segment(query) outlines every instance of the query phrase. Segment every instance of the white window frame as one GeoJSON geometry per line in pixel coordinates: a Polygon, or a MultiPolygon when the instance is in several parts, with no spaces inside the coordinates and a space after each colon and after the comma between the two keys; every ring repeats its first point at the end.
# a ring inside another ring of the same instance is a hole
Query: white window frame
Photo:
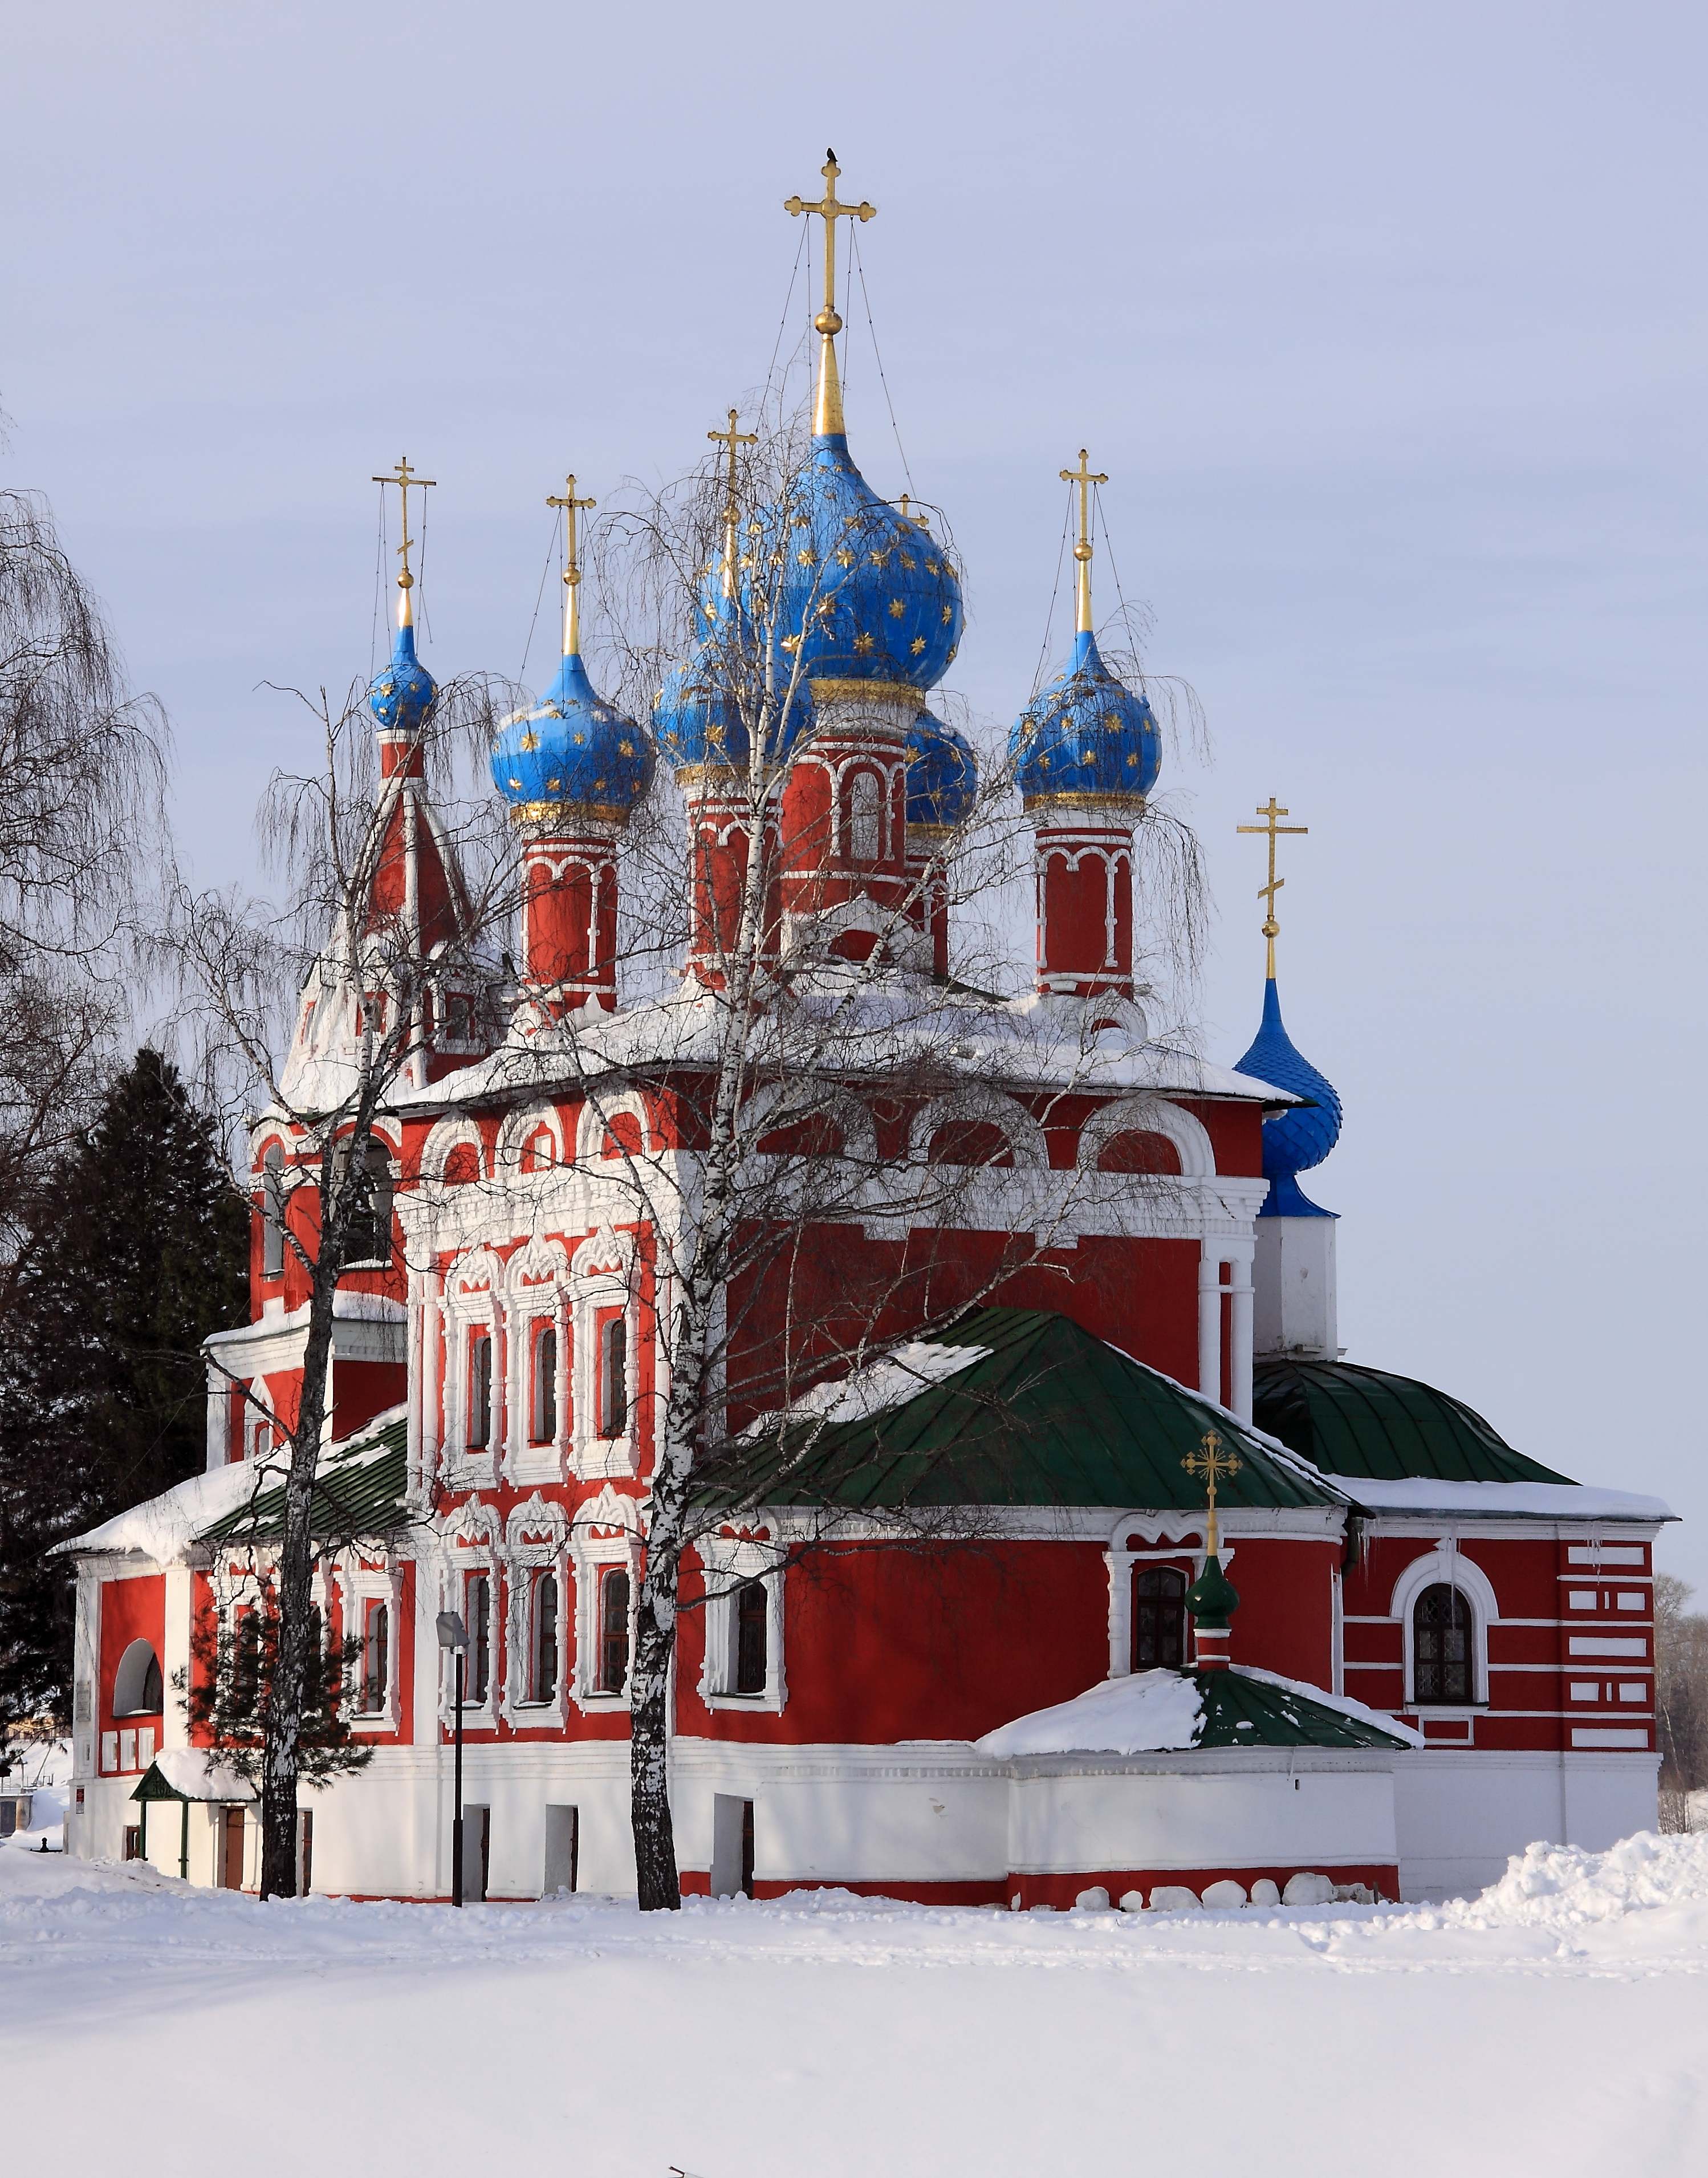
{"type": "Polygon", "coordinates": [[[1458,1550],[1454,1538],[1442,1538],[1432,1550],[1413,1560],[1399,1576],[1393,1593],[1389,1614],[1401,1623],[1404,1661],[1404,1710],[1421,1716],[1466,1718],[1488,1707],[1488,1631],[1500,1617],[1495,1590],[1485,1572],[1458,1550]],[[1439,1584],[1452,1585],[1466,1599],[1472,1619],[1471,1650],[1473,1699],[1470,1704],[1417,1703],[1413,1609],[1424,1589],[1439,1584]]]}
{"type": "Polygon", "coordinates": [[[571,1268],[572,1329],[572,1437],[575,1472],[588,1480],[630,1479],[638,1473],[639,1312],[635,1250],[632,1235],[614,1234],[604,1224],[577,1250],[571,1268]],[[629,1393],[625,1433],[611,1439],[599,1436],[600,1316],[611,1310],[621,1310],[626,1326],[629,1393]]]}
{"type": "MultiPolygon", "coordinates": [[[[1204,1516],[1185,1510],[1163,1513],[1127,1513],[1116,1521],[1104,1557],[1109,1589],[1109,1678],[1130,1676],[1132,1572],[1140,1566],[1187,1559],[1192,1563],[1194,1581],[1202,1574],[1206,1561],[1204,1516]],[[1199,1539],[1196,1547],[1169,1541],[1168,1538],[1196,1533],[1199,1539]],[[1136,1540],[1145,1546],[1137,1551],[1129,1546],[1136,1540]]],[[[1224,1570],[1233,1561],[1235,1546],[1224,1532],[1219,1557],[1224,1570]]]]}
{"type": "Polygon", "coordinates": [[[504,1318],[502,1305],[503,1267],[493,1251],[482,1246],[460,1259],[448,1275],[443,1311],[445,1349],[441,1415],[446,1486],[453,1490],[495,1486],[506,1428],[504,1318]],[[484,1328],[493,1340],[493,1413],[488,1445],[475,1449],[468,1447],[469,1354],[473,1333],[484,1328]]]}
{"type": "Polygon", "coordinates": [[[537,1490],[525,1504],[512,1510],[506,1524],[505,1556],[508,1576],[506,1612],[506,1666],[502,1710],[505,1720],[514,1730],[561,1729],[567,1721],[570,1669],[568,1635],[572,1622],[568,1519],[561,1503],[545,1501],[537,1490]],[[537,1574],[550,1571],[557,1579],[559,1666],[556,1694],[545,1703],[528,1699],[532,1659],[534,1588],[537,1574]]]}
{"type": "Polygon", "coordinates": [[[512,1258],[506,1267],[502,1311],[511,1334],[506,1341],[509,1378],[504,1405],[507,1424],[505,1459],[506,1478],[519,1484],[564,1480],[566,1449],[572,1439],[574,1408],[571,1361],[572,1322],[570,1261],[562,1243],[535,1236],[512,1258]],[[547,1442],[532,1440],[534,1324],[544,1320],[552,1325],[557,1341],[555,1386],[556,1414],[555,1436],[547,1442]]]}
{"type": "MultiPolygon", "coordinates": [[[[504,1595],[501,1522],[494,1507],[471,1498],[442,1522],[440,1532],[441,1553],[439,1607],[464,1617],[467,1578],[474,1573],[487,1577],[490,1601],[487,1697],[478,1706],[467,1699],[474,1674],[465,1667],[464,1730],[496,1732],[501,1704],[504,1595]]],[[[446,1730],[455,1729],[455,1673],[453,1652],[441,1650],[437,1719],[446,1730]]]]}
{"type": "Polygon", "coordinates": [[[698,1691],[709,1710],[780,1714],[787,1704],[787,1690],[784,1644],[786,1576],[780,1560],[786,1546],[763,1532],[758,1537],[727,1535],[703,1537],[696,1546],[703,1567],[705,1582],[703,1659],[698,1691]],[[738,1620],[736,1598],[740,1589],[757,1580],[764,1586],[767,1600],[767,1676],[763,1692],[743,1695],[735,1691],[738,1620]]]}
{"type": "Polygon", "coordinates": [[[597,1499],[580,1509],[569,1535],[568,1554],[574,1570],[575,1646],[573,1679],[568,1692],[576,1706],[585,1713],[627,1711],[634,1651],[643,1540],[636,1501],[616,1493],[608,1483],[597,1499]],[[602,1690],[594,1684],[599,1650],[599,1575],[613,1566],[626,1566],[630,1578],[629,1644],[630,1673],[621,1693],[602,1690]]]}
{"type": "Polygon", "coordinates": [[[402,1568],[393,1562],[380,1567],[370,1564],[357,1553],[347,1551],[341,1554],[334,1568],[346,1653],[349,1651],[351,1632],[354,1628],[359,1667],[352,1679],[350,1698],[345,1706],[345,1718],[353,1731],[378,1734],[396,1733],[400,1730],[402,1662],[402,1568]],[[381,1602],[388,1607],[387,1677],[383,1708],[371,1712],[364,1708],[369,1605],[381,1602]]]}

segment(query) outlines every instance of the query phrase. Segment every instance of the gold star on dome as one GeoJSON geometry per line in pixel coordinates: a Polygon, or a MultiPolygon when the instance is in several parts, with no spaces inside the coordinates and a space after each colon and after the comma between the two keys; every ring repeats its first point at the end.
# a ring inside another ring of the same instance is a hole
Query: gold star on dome
{"type": "Polygon", "coordinates": [[[845,568],[851,567],[855,561],[855,555],[845,549],[838,550],[835,555],[838,562],[845,568]]]}
{"type": "Polygon", "coordinates": [[[903,616],[905,610],[904,601],[899,598],[891,599],[888,610],[891,619],[899,619],[903,616]]]}
{"type": "Polygon", "coordinates": [[[524,752],[533,752],[538,749],[539,743],[538,736],[530,730],[522,736],[519,746],[524,752]]]}
{"type": "Polygon", "coordinates": [[[812,566],[814,563],[814,555],[809,549],[802,548],[797,550],[797,563],[803,566],[812,566]]]}
{"type": "Polygon", "coordinates": [[[619,744],[619,751],[625,758],[632,758],[635,753],[634,747],[631,742],[623,739],[619,744]]]}
{"type": "Polygon", "coordinates": [[[953,615],[953,606],[946,603],[941,609],[941,616],[944,625],[949,625],[952,621],[953,615]]]}
{"type": "Polygon", "coordinates": [[[869,632],[863,632],[857,634],[854,643],[854,648],[857,654],[862,655],[869,654],[873,648],[874,638],[869,632]]]}
{"type": "Polygon", "coordinates": [[[911,654],[917,656],[923,653],[926,648],[926,642],[923,636],[913,638],[911,646],[911,654]]]}

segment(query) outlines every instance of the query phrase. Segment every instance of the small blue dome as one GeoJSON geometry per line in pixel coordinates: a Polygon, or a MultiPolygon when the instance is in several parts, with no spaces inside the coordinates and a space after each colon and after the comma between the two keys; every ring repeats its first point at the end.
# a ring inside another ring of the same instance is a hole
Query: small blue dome
{"type": "Polygon", "coordinates": [[[958,576],[948,556],[928,531],[877,496],[853,464],[844,434],[816,436],[813,454],[786,499],[748,534],[752,567],[743,597],[747,609],[775,606],[782,640],[792,648],[800,645],[809,676],[909,682],[922,691],[939,681],[956,654],[965,619],[958,576]],[[761,572],[782,576],[776,588],[753,577],[761,572]]]}
{"type": "MultiPolygon", "coordinates": [[[[679,771],[706,767],[746,768],[750,758],[749,726],[730,690],[731,680],[745,677],[751,669],[741,649],[746,632],[730,608],[708,613],[713,629],[687,665],[671,668],[654,706],[654,735],[665,760],[679,771]]],[[[786,730],[776,736],[780,755],[810,726],[812,710],[809,689],[803,687],[794,696],[786,730]]]]}
{"type": "Polygon", "coordinates": [[[1072,665],[1038,694],[1019,716],[1010,735],[1010,752],[1018,763],[1018,782],[1026,803],[1087,797],[1140,803],[1153,785],[1161,767],[1160,735],[1147,698],[1133,692],[1105,666],[1091,632],[1077,634],[1072,665]]]}
{"type": "Polygon", "coordinates": [[[1297,1186],[1295,1174],[1321,1164],[1334,1147],[1342,1128],[1343,1111],[1338,1095],[1329,1082],[1298,1053],[1283,1026],[1276,982],[1272,977],[1266,983],[1262,1025],[1255,1041],[1237,1064],[1236,1070],[1314,1102],[1264,1119],[1262,1125],[1263,1173],[1271,1181],[1270,1191],[1258,1213],[1262,1216],[1336,1216],[1310,1201],[1297,1186]]]}
{"type": "Polygon", "coordinates": [[[910,826],[947,828],[961,823],[973,802],[977,784],[977,762],[972,747],[962,735],[928,710],[922,710],[908,736],[906,775],[906,821],[910,826]]]}
{"type": "Polygon", "coordinates": [[[655,759],[650,735],[596,694],[578,653],[564,656],[558,674],[538,707],[506,720],[494,741],[491,759],[493,778],[501,795],[514,804],[562,803],[604,814],[624,816],[644,796],[652,780],[655,759]]]}
{"type": "Polygon", "coordinates": [[[390,664],[370,683],[369,706],[383,730],[412,733],[419,729],[435,697],[436,683],[417,659],[413,625],[399,627],[390,664]]]}

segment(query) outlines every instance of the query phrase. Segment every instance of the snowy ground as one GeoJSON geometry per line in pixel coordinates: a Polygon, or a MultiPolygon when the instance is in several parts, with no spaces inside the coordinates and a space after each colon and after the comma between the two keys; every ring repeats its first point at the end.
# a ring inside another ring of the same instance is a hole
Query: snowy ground
{"type": "Polygon", "coordinates": [[[138,2178],[175,2178],[212,2159],[264,2178],[331,2153],[367,2173],[468,2174],[516,2153],[528,2170],[664,2178],[673,2164],[697,2178],[1150,2171],[1213,2153],[1219,2166],[1271,2173],[1597,2173],[1708,2168],[1708,1836],[1634,1839],[1605,1857],[1541,1849],[1476,1903],[1432,1909],[1349,1907],[1128,1916],[922,1910],[824,1893],[765,1906],[698,1901],[672,1917],[586,1898],[523,1908],[259,1902],[12,1845],[0,1849],[0,2056],[8,2165],[75,2170],[112,2159],[138,2178]]]}

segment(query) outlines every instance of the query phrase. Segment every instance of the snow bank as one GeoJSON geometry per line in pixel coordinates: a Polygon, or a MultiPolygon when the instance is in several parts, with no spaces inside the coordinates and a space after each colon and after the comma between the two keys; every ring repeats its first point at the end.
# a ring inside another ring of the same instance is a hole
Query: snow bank
{"type": "Polygon", "coordinates": [[[1572,1484],[1447,1481],[1421,1477],[1393,1480],[1344,1476],[1324,1471],[1322,1480],[1370,1510],[1415,1513],[1448,1513],[1486,1518],[1540,1517],[1574,1522],[1606,1519],[1638,1522],[1662,1522],[1678,1519],[1667,1502],[1657,1497],[1572,1484]]]}
{"type": "Polygon", "coordinates": [[[1236,1674],[1305,1697],[1322,1706],[1388,1733],[1412,1746],[1426,1745],[1425,1735],[1386,1712],[1378,1711],[1344,1695],[1337,1695],[1309,1683],[1297,1682],[1258,1668],[1234,1664],[1230,1667],[1236,1674]]]}
{"type": "Polygon", "coordinates": [[[782,1423],[819,1419],[835,1423],[862,1420],[873,1414],[899,1407],[930,1387],[988,1358],[993,1350],[976,1345],[947,1345],[911,1341],[895,1348],[881,1359],[843,1377],[816,1385],[791,1402],[786,1409],[776,1409],[758,1418],[740,1434],[742,1442],[769,1435],[782,1423]]]}
{"type": "Polygon", "coordinates": [[[1158,1669],[1101,1683],[1070,1701],[1023,1716],[973,1743],[979,1751],[998,1758],[1072,1752],[1128,1754],[1191,1748],[1203,1711],[1196,1683],[1177,1672],[1158,1669]]]}
{"type": "Polygon", "coordinates": [[[1566,1929],[1618,1918],[1634,1910],[1708,1902],[1708,1835],[1639,1833],[1599,1853],[1572,1847],[1535,1842],[1510,1861],[1507,1873],[1476,1899],[1442,1908],[1448,1918],[1470,1927],[1536,1926],[1566,1929]]]}
{"type": "Polygon", "coordinates": [[[188,1747],[160,1750],[152,1765],[172,1791],[192,1801],[232,1802],[253,1800],[256,1796],[253,1787],[234,1770],[218,1762],[206,1751],[188,1747]]]}

